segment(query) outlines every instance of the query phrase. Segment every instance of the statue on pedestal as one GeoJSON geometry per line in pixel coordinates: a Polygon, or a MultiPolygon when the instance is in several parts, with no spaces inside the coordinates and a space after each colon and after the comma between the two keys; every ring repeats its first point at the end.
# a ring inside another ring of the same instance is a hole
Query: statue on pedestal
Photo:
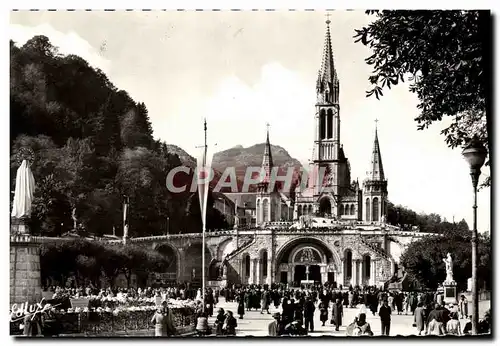
{"type": "Polygon", "coordinates": [[[446,278],[445,282],[448,283],[454,282],[453,275],[453,263],[452,258],[450,253],[447,253],[447,257],[443,259],[444,264],[445,262],[446,268],[446,278]]]}

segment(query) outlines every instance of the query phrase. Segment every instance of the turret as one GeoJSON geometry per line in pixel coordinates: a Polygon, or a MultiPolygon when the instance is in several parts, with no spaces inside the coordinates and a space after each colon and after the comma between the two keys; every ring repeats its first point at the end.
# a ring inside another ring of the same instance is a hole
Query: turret
{"type": "Polygon", "coordinates": [[[384,173],[378,136],[378,132],[376,127],[375,132],[375,138],[371,157],[370,168],[364,181],[363,186],[363,207],[364,211],[363,220],[367,222],[385,222],[387,211],[387,181],[384,173]]]}

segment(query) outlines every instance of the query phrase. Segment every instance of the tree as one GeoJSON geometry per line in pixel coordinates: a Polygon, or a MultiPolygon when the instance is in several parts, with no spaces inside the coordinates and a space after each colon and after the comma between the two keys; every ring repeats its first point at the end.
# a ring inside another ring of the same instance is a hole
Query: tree
{"type": "Polygon", "coordinates": [[[183,226],[184,214],[189,192],[173,195],[167,188],[165,182],[168,171],[182,164],[178,156],[169,153],[165,143],[153,138],[153,131],[145,103],[134,101],[126,91],[117,89],[103,72],[90,66],[87,61],[76,55],[61,55],[46,36],[35,36],[20,48],[10,40],[11,63],[10,70],[11,168],[11,191],[14,191],[15,175],[18,166],[15,155],[21,147],[28,147],[34,150],[36,159],[32,168],[36,183],[31,230],[37,234],[57,236],[72,229],[82,230],[89,235],[100,235],[110,233],[113,228],[121,229],[123,193],[131,196],[131,236],[145,236],[166,233],[168,221],[171,230],[175,231],[183,226]]]}
{"type": "MultiPolygon", "coordinates": [[[[463,145],[476,135],[491,152],[486,115],[492,110],[487,98],[490,65],[489,54],[491,47],[491,17],[489,11],[366,11],[377,19],[362,29],[356,30],[355,41],[371,48],[373,54],[364,60],[374,68],[369,80],[373,87],[366,95],[378,98],[383,95],[382,89],[405,81],[406,76],[411,83],[409,89],[418,96],[421,113],[416,119],[419,131],[446,116],[454,117],[451,125],[442,130],[446,143],[452,148],[463,145]]],[[[483,185],[490,186],[490,180],[488,176],[483,185]]]]}
{"type": "MultiPolygon", "coordinates": [[[[424,287],[430,289],[435,289],[443,282],[446,276],[445,267],[442,259],[445,258],[447,253],[451,253],[454,264],[454,278],[458,285],[458,290],[464,290],[467,286],[467,279],[471,277],[472,268],[471,257],[471,246],[469,232],[466,234],[459,232],[449,232],[441,236],[425,237],[410,244],[401,257],[401,263],[411,279],[415,279],[424,287]]],[[[487,286],[491,285],[491,243],[489,239],[484,237],[480,237],[479,242],[479,260],[478,271],[487,286]]]]}
{"type": "Polygon", "coordinates": [[[80,205],[88,196],[99,177],[94,174],[94,165],[95,153],[93,147],[92,142],[87,139],[81,140],[70,138],[65,146],[61,150],[61,157],[57,167],[58,173],[64,183],[64,187],[65,193],[71,205],[72,212],[73,226],[74,231],[78,228],[78,209],[80,205]]]}
{"type": "Polygon", "coordinates": [[[406,207],[388,202],[387,215],[387,223],[405,228],[409,228],[414,226],[418,227],[420,232],[443,234],[459,234],[464,237],[468,236],[470,232],[467,222],[463,219],[458,223],[451,223],[441,219],[440,215],[434,213],[428,214],[422,213],[418,213],[406,207]]]}
{"type": "Polygon", "coordinates": [[[164,271],[172,264],[172,260],[157,252],[131,245],[113,244],[100,243],[95,241],[78,240],[71,241],[46,243],[41,246],[40,257],[42,280],[54,279],[64,286],[68,278],[74,278],[76,285],[83,285],[90,281],[93,285],[98,286],[99,278],[106,277],[110,282],[114,281],[119,274],[124,274],[129,285],[132,274],[136,274],[144,280],[149,272],[159,272],[164,271]]]}
{"type": "Polygon", "coordinates": [[[148,117],[148,113],[144,103],[139,103],[136,107],[128,111],[123,117],[121,123],[121,140],[124,145],[125,146],[131,149],[135,149],[137,147],[143,147],[148,149],[152,149],[153,145],[152,129],[148,117]]]}

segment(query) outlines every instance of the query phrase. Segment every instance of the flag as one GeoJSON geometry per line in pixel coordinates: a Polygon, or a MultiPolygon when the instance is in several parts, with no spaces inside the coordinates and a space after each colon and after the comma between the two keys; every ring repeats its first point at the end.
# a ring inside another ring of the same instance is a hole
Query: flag
{"type": "Polygon", "coordinates": [[[128,205],[127,200],[124,201],[123,214],[123,222],[124,226],[127,226],[128,224],[128,219],[127,215],[128,211],[128,205]]]}
{"type": "Polygon", "coordinates": [[[123,208],[123,236],[124,238],[128,238],[128,226],[129,228],[128,221],[128,197],[125,197],[123,208]]]}
{"type": "Polygon", "coordinates": [[[207,202],[209,190],[209,185],[211,177],[211,164],[212,158],[208,151],[208,146],[206,142],[206,121],[205,124],[205,145],[201,149],[200,157],[197,161],[197,172],[196,170],[197,178],[198,192],[200,207],[203,229],[206,229],[206,224],[207,202]]]}

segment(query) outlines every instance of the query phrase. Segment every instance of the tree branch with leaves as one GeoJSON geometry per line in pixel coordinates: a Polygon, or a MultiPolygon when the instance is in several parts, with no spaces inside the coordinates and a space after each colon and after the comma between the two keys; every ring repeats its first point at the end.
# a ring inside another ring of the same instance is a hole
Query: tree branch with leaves
{"type": "MultiPolygon", "coordinates": [[[[367,11],[367,14],[376,16],[375,20],[367,26],[356,30],[355,41],[369,47],[373,54],[364,60],[374,69],[369,79],[373,87],[367,91],[367,97],[375,96],[378,100],[383,94],[383,89],[409,81],[409,91],[416,94],[420,102],[417,106],[421,113],[415,119],[418,124],[418,130],[423,130],[447,116],[453,117],[451,124],[441,131],[448,146],[453,148],[465,145],[475,135],[490,149],[487,115],[491,109],[487,95],[489,90],[489,49],[491,49],[491,16],[489,11],[424,11],[388,10],[386,11],[367,11]]],[[[490,186],[491,180],[488,176],[482,186],[490,186]]]]}

